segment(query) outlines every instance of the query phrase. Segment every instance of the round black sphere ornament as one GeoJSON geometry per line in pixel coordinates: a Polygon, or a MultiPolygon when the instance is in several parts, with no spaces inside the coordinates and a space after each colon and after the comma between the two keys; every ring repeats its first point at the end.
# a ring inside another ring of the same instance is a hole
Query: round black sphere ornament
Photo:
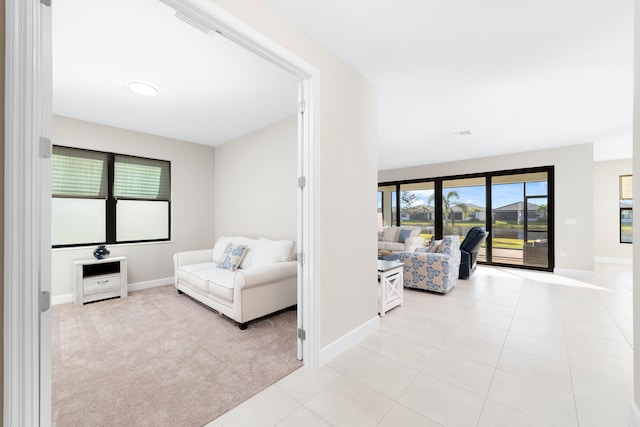
{"type": "Polygon", "coordinates": [[[110,252],[104,245],[100,245],[94,250],[93,254],[96,259],[103,259],[107,257],[110,253],[110,252]]]}

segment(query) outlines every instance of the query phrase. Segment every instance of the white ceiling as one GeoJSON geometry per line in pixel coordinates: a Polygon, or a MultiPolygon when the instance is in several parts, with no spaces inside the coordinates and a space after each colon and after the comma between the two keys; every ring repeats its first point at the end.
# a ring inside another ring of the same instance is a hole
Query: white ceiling
{"type": "Polygon", "coordinates": [[[379,170],[591,142],[596,160],[631,157],[633,67],[633,0],[321,0],[264,0],[357,70],[377,86],[379,107],[379,170]],[[472,136],[458,137],[454,133],[471,129],[472,136]]]}
{"type": "MultiPolygon", "coordinates": [[[[378,90],[379,116],[379,170],[592,142],[596,161],[631,157],[633,69],[633,0],[333,0],[264,0],[375,84],[378,90]],[[459,137],[453,133],[471,129],[471,136],[459,137]]],[[[54,112],[58,114],[214,146],[295,113],[297,79],[218,35],[208,36],[175,18],[172,10],[157,0],[57,0],[53,8],[54,112]],[[126,90],[127,81],[140,79],[155,84],[162,92],[155,98],[140,97],[126,90]]]]}
{"type": "Polygon", "coordinates": [[[157,0],[56,0],[53,5],[53,109],[56,114],[128,129],[209,145],[220,144],[296,113],[297,105],[297,78],[215,33],[207,35],[175,17],[175,11],[157,0]],[[132,80],[141,80],[153,84],[161,93],[155,97],[144,97],[129,91],[126,84],[132,80]]]}

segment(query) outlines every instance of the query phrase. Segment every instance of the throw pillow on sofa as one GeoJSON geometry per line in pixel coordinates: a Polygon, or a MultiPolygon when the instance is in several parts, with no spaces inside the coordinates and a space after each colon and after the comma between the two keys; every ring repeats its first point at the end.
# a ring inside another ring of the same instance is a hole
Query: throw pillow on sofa
{"type": "Polygon", "coordinates": [[[411,237],[412,231],[411,229],[401,229],[398,240],[401,243],[405,243],[406,239],[410,237],[411,237]]]}
{"type": "Polygon", "coordinates": [[[263,238],[260,238],[257,243],[255,248],[255,252],[253,256],[252,265],[253,267],[271,264],[279,262],[290,261],[294,244],[292,241],[286,240],[275,241],[263,238]]]}
{"type": "Polygon", "coordinates": [[[247,247],[246,245],[239,245],[232,243],[228,243],[224,251],[220,262],[218,262],[217,267],[218,268],[226,269],[231,271],[235,271],[238,267],[242,259],[245,254],[247,247]]]}
{"type": "Polygon", "coordinates": [[[224,252],[226,248],[229,243],[233,243],[233,237],[225,236],[221,236],[216,242],[213,249],[212,256],[212,261],[218,263],[216,262],[220,262],[224,252]]]}

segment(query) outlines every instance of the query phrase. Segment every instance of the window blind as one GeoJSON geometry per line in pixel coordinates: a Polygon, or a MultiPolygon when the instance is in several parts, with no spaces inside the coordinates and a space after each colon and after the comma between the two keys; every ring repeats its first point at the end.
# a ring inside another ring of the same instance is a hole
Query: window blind
{"type": "Polygon", "coordinates": [[[116,199],[156,200],[161,201],[170,201],[171,190],[170,167],[170,162],[166,161],[134,157],[132,156],[114,155],[114,183],[113,192],[116,199]]]}
{"type": "Polygon", "coordinates": [[[623,175],[625,176],[620,176],[619,181],[620,190],[619,188],[620,200],[633,200],[632,185],[632,175],[623,175]]]}
{"type": "Polygon", "coordinates": [[[52,157],[52,196],[57,197],[95,198],[106,199],[108,195],[107,184],[107,172],[108,154],[105,153],[58,146],[53,146],[52,157]]]}

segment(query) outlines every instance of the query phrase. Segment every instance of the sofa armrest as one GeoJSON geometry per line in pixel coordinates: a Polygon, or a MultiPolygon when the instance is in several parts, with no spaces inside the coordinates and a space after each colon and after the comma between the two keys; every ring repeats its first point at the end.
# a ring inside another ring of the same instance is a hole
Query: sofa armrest
{"type": "Polygon", "coordinates": [[[202,250],[182,252],[174,254],[174,263],[175,269],[184,265],[198,264],[212,261],[213,249],[206,249],[202,250]]]}
{"type": "Polygon", "coordinates": [[[286,262],[281,262],[255,267],[251,267],[247,269],[237,269],[234,280],[234,286],[240,289],[254,287],[263,285],[287,279],[296,277],[297,273],[297,261],[290,261],[286,262]]]}
{"type": "Polygon", "coordinates": [[[405,240],[405,251],[410,252],[414,252],[417,248],[421,248],[424,247],[425,241],[424,237],[420,236],[413,236],[415,237],[410,237],[405,240]]]}

